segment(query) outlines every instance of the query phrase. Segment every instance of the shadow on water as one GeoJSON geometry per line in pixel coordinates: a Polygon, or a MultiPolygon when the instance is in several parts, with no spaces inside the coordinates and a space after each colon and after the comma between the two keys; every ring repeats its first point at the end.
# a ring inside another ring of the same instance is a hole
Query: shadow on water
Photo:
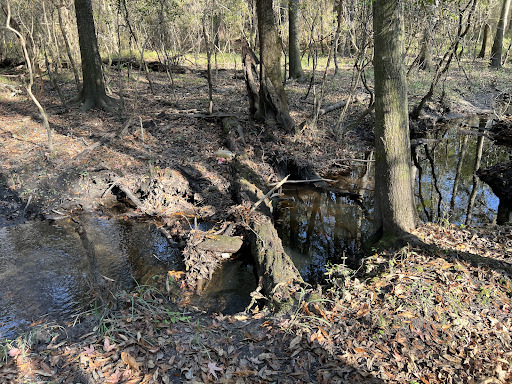
{"type": "MultiPolygon", "coordinates": [[[[486,119],[476,118],[454,120],[425,136],[412,138],[412,146],[414,189],[419,217],[424,221],[444,223],[449,222],[459,225],[481,225],[495,222],[499,199],[486,184],[481,182],[476,174],[476,170],[509,160],[511,149],[495,145],[483,130],[490,127],[486,119]]],[[[283,190],[285,196],[279,204],[277,213],[278,231],[285,247],[307,282],[315,283],[324,281],[327,263],[340,263],[344,260],[349,267],[357,268],[362,256],[362,242],[370,236],[372,230],[373,174],[365,181],[365,166],[356,167],[350,176],[337,182],[330,190],[312,187],[288,187],[283,190]],[[360,189],[362,184],[366,186],[365,190],[360,189]]]]}
{"type": "MultiPolygon", "coordinates": [[[[79,313],[90,309],[98,290],[98,286],[106,282],[110,290],[132,290],[138,283],[149,284],[153,276],[166,275],[169,270],[181,271],[185,270],[181,250],[172,246],[153,224],[122,220],[90,213],[80,215],[78,224],[68,219],[53,221],[29,221],[22,224],[0,227],[0,289],[3,293],[0,297],[0,338],[11,338],[35,322],[69,322],[79,313]]],[[[243,310],[250,302],[250,293],[256,286],[253,267],[242,257],[224,263],[214,274],[212,280],[201,295],[192,297],[192,302],[207,310],[231,313],[243,310]]]]}
{"type": "Polygon", "coordinates": [[[305,280],[310,283],[320,282],[324,280],[328,264],[337,264],[345,262],[348,267],[357,268],[359,261],[363,254],[362,244],[371,231],[371,210],[364,208],[371,206],[370,194],[365,191],[361,196],[356,186],[361,179],[348,178],[339,181],[334,189],[327,191],[321,188],[301,187],[288,187],[282,191],[286,197],[279,203],[277,217],[277,229],[284,246],[305,280]]]}

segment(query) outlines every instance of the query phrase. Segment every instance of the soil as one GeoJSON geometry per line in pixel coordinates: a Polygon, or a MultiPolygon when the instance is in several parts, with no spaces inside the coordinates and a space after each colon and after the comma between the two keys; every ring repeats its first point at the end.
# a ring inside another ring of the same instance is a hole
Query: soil
{"type": "MultiPolygon", "coordinates": [[[[512,234],[510,226],[465,229],[447,225],[424,224],[413,233],[417,238],[416,246],[371,254],[357,272],[338,266],[331,268],[327,286],[295,292],[297,305],[289,312],[278,315],[258,306],[238,315],[207,314],[191,305],[181,276],[160,276],[154,287],[116,295],[101,311],[86,313],[73,324],[38,324],[29,333],[0,344],[0,382],[119,383],[279,382],[284,383],[503,383],[512,382],[512,260],[512,234]]],[[[334,130],[340,111],[325,114],[315,128],[308,124],[313,106],[312,92],[304,99],[310,81],[287,81],[291,115],[299,128],[293,136],[249,119],[244,80],[234,70],[219,70],[214,77],[214,115],[208,116],[207,83],[202,70],[190,69],[174,76],[174,90],[165,74],[151,73],[153,94],[146,80],[133,71],[130,79],[123,78],[123,89],[112,95],[126,104],[124,112],[80,111],[77,105],[62,106],[49,83],[38,96],[50,115],[55,151],[48,152],[47,138],[36,109],[23,95],[21,85],[0,87],[0,158],[2,162],[0,181],[0,225],[5,226],[30,218],[42,218],[96,209],[120,200],[133,207],[133,215],[155,221],[168,229],[170,237],[178,243],[187,237],[190,219],[232,223],[240,229],[245,207],[236,206],[231,185],[233,178],[226,151],[220,118],[227,115],[238,117],[241,129],[239,139],[256,172],[270,184],[291,173],[290,179],[311,175],[332,177],[350,172],[350,163],[338,159],[363,158],[372,147],[372,115],[368,115],[359,125],[343,133],[334,130]]],[[[421,128],[447,118],[493,111],[495,97],[501,93],[498,75],[492,73],[477,85],[453,86],[451,98],[429,102],[421,128]]],[[[337,81],[328,82],[325,105],[347,98],[351,75],[348,66],[337,81]]],[[[364,91],[358,88],[355,103],[350,107],[345,121],[353,121],[366,108],[364,91]]],[[[71,97],[76,91],[66,82],[62,91],[71,97]]],[[[109,83],[117,81],[118,73],[110,72],[109,83]]],[[[411,105],[422,95],[411,94],[411,105]]],[[[463,76],[459,69],[452,76],[463,76]]]]}

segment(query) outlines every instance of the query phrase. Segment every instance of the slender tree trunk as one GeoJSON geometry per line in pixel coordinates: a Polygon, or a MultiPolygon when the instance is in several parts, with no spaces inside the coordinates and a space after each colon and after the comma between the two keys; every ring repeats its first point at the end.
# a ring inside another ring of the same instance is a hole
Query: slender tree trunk
{"type": "Polygon", "coordinates": [[[6,29],[14,33],[18,38],[20,42],[26,63],[27,69],[29,73],[29,82],[26,86],[27,92],[29,96],[37,107],[40,113],[43,120],[43,124],[47,132],[48,140],[48,149],[50,152],[54,152],[53,141],[53,131],[50,126],[47,114],[44,108],[33,94],[32,89],[34,79],[31,59],[28,53],[26,40],[22,34],[17,30],[11,26],[11,15],[10,4],[8,0],[6,3],[7,10],[6,11],[6,29]]]}
{"type": "Polygon", "coordinates": [[[105,87],[102,70],[102,63],[99,51],[95,27],[91,0],[75,0],[75,8],[80,49],[82,64],[83,86],[80,95],[80,100],[83,104],[81,110],[87,110],[95,107],[99,107],[105,109],[109,109],[114,105],[114,101],[106,95],[105,87]]]}
{"type": "Polygon", "coordinates": [[[508,15],[510,7],[511,0],[503,0],[502,9],[501,8],[500,18],[498,23],[495,37],[491,51],[491,62],[490,64],[491,68],[502,68],[502,55],[504,34],[507,22],[508,22],[508,15]]]}
{"type": "Polygon", "coordinates": [[[299,78],[304,75],[303,70],[301,64],[300,45],[299,43],[300,37],[298,21],[299,19],[299,0],[289,0],[289,78],[299,78]]]}
{"type": "Polygon", "coordinates": [[[383,240],[394,240],[401,237],[415,227],[417,217],[415,208],[411,176],[411,154],[409,134],[407,93],[404,60],[404,34],[403,1],[399,0],[378,0],[373,2],[374,48],[375,90],[375,140],[376,150],[375,173],[375,220],[374,227],[377,234],[382,234],[383,240]]]}
{"type": "Polygon", "coordinates": [[[432,36],[431,36],[433,32],[430,25],[425,28],[419,61],[419,67],[421,70],[430,71],[433,69],[433,56],[432,41],[432,36]]]}
{"type": "Polygon", "coordinates": [[[481,49],[478,55],[478,58],[484,58],[487,56],[489,48],[491,45],[491,28],[490,24],[486,23],[485,23],[483,31],[483,36],[481,49]]]}
{"type": "MultiPolygon", "coordinates": [[[[335,35],[334,40],[334,48],[333,57],[335,68],[334,75],[336,75],[337,74],[339,69],[337,60],[338,56],[338,52],[340,48],[341,23],[342,23],[343,0],[339,0],[335,9],[337,13],[337,23],[335,35]]],[[[343,51],[341,50],[341,51],[343,55],[343,51]]]]}
{"type": "Polygon", "coordinates": [[[76,86],[78,91],[80,92],[80,80],[79,75],[71,49],[65,28],[62,15],[62,9],[64,6],[63,0],[60,0],[58,4],[56,5],[57,9],[59,24],[60,30],[65,44],[66,50],[67,55],[70,62],[70,65],[73,72],[76,86]]]}

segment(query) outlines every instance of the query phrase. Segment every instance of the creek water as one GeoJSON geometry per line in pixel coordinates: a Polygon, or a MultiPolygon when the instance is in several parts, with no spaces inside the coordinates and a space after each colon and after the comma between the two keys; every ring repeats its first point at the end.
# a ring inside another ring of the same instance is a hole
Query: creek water
{"type": "MultiPolygon", "coordinates": [[[[122,220],[82,213],[79,220],[89,241],[85,246],[78,232],[77,224],[66,219],[55,221],[31,221],[20,225],[0,228],[0,334],[0,338],[13,338],[17,332],[39,321],[71,322],[76,314],[90,309],[93,299],[92,284],[100,275],[114,281],[110,283],[114,289],[132,290],[137,283],[158,274],[164,275],[170,270],[185,270],[180,250],[170,246],[165,238],[153,224],[122,220]]],[[[224,311],[231,309],[235,311],[243,310],[250,300],[249,293],[257,285],[251,267],[240,261],[228,261],[213,276],[214,287],[210,283],[201,298],[193,298],[205,309],[224,311]],[[243,281],[245,289],[240,290],[243,281]]]]}
{"type": "MultiPolygon", "coordinates": [[[[30,222],[0,229],[0,338],[11,338],[20,330],[37,321],[71,321],[74,315],[89,308],[92,300],[91,281],[101,275],[113,280],[117,289],[131,290],[143,277],[184,269],[182,258],[179,250],[170,246],[154,225],[88,214],[82,214],[80,221],[94,251],[92,257],[77,231],[77,224],[67,220],[30,222]]],[[[361,246],[372,230],[372,198],[373,180],[372,167],[368,168],[368,162],[354,162],[351,174],[340,178],[327,189],[301,186],[285,186],[283,199],[279,203],[276,216],[277,228],[286,250],[290,254],[306,281],[312,283],[321,282],[325,276],[326,264],[345,262],[349,267],[356,268],[362,255],[361,246]]],[[[413,139],[415,163],[415,193],[418,205],[418,213],[423,220],[447,221],[462,225],[478,225],[493,222],[499,201],[488,186],[473,177],[476,164],[483,168],[509,159],[511,150],[494,145],[487,137],[478,134],[478,128],[485,128],[485,120],[454,120],[425,137],[413,139]]],[[[256,278],[251,263],[241,258],[223,263],[195,302],[199,306],[211,311],[236,312],[244,309],[250,301],[249,293],[256,287],[256,278]]]]}
{"type": "MultiPolygon", "coordinates": [[[[414,163],[414,189],[419,217],[424,221],[474,226],[488,224],[495,221],[499,200],[488,186],[477,178],[474,170],[510,160],[511,152],[510,148],[495,145],[483,132],[490,123],[485,119],[476,117],[450,121],[425,136],[412,139],[414,163]]],[[[326,264],[345,262],[349,267],[356,268],[360,259],[362,244],[371,234],[373,208],[373,172],[368,173],[367,162],[354,162],[350,175],[338,179],[329,189],[310,187],[287,187],[283,189],[284,197],[278,206],[278,230],[284,246],[305,279],[310,283],[320,282],[325,278],[326,264]]]]}

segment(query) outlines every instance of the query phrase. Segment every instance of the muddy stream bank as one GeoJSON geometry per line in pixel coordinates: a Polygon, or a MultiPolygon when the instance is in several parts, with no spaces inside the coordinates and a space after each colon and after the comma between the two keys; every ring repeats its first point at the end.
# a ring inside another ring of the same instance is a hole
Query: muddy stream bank
{"type": "MultiPolygon", "coordinates": [[[[65,217],[59,220],[29,221],[22,224],[0,227],[0,289],[8,294],[0,297],[0,338],[13,337],[17,331],[37,321],[72,321],[77,314],[94,307],[94,282],[102,278],[114,289],[131,290],[137,283],[150,282],[153,275],[166,275],[170,271],[185,271],[181,249],[169,243],[156,225],[97,212],[79,215],[77,222],[65,217]],[[77,229],[80,223],[91,243],[86,246],[77,229]]],[[[356,268],[362,255],[362,243],[371,233],[373,176],[370,161],[341,162],[352,170],[329,185],[320,187],[299,184],[284,186],[275,216],[278,232],[286,250],[306,281],[312,284],[322,282],[329,265],[344,262],[351,268],[356,268]]],[[[482,168],[506,161],[510,158],[510,149],[495,145],[482,130],[489,126],[485,119],[455,120],[424,136],[413,137],[412,141],[415,167],[415,189],[419,215],[424,221],[449,222],[459,225],[480,225],[494,223],[499,201],[490,188],[474,176],[476,168],[482,168]]],[[[205,310],[232,313],[243,310],[250,301],[250,294],[257,285],[255,268],[246,249],[241,253],[222,263],[201,293],[188,301],[205,310]]]]}

